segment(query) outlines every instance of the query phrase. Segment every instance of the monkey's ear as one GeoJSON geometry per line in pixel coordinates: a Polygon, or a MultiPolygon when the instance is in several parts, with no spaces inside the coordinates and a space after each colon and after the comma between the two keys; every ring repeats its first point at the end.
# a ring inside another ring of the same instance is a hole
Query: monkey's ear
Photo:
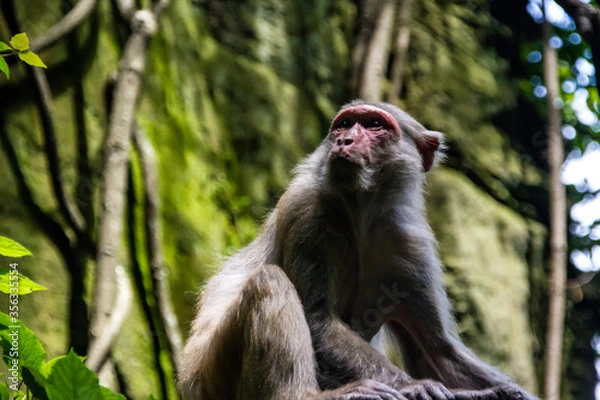
{"type": "Polygon", "coordinates": [[[429,171],[436,161],[440,160],[441,156],[438,150],[443,149],[444,136],[441,132],[433,131],[424,131],[417,141],[417,148],[422,157],[424,173],[425,172],[429,171]]]}

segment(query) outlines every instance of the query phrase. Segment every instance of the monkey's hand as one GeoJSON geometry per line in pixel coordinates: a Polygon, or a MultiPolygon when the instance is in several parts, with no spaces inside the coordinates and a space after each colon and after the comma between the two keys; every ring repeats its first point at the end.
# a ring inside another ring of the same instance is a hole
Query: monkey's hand
{"type": "Polygon", "coordinates": [[[409,400],[398,392],[384,384],[370,379],[364,379],[359,381],[353,382],[336,389],[325,391],[314,397],[310,397],[306,400],[409,400]]]}
{"type": "Polygon", "coordinates": [[[459,390],[453,391],[456,400],[539,400],[539,398],[527,392],[516,385],[509,384],[482,390],[459,390]]]}
{"type": "Polygon", "coordinates": [[[428,380],[416,380],[399,389],[400,393],[409,400],[455,400],[455,395],[439,382],[428,380]]]}

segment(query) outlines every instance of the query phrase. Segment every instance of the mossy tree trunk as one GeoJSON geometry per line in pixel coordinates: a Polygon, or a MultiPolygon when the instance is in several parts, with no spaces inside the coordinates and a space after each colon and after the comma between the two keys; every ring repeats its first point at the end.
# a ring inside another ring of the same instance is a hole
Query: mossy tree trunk
{"type": "MultiPolygon", "coordinates": [[[[181,0],[173,2],[163,15],[158,32],[150,44],[147,68],[136,119],[156,150],[166,273],[183,331],[193,315],[198,291],[205,279],[213,273],[220,254],[230,254],[254,238],[257,226],[289,180],[291,167],[324,137],[334,111],[356,93],[357,66],[364,65],[360,56],[362,9],[350,0],[312,0],[297,2],[274,0],[181,0]]],[[[391,99],[432,129],[444,131],[449,139],[448,162],[431,174],[429,186],[430,218],[440,242],[440,253],[447,270],[446,279],[465,341],[483,358],[501,367],[532,391],[539,389],[544,317],[545,216],[548,210],[542,149],[532,146],[532,135],[544,122],[538,111],[521,96],[519,67],[512,32],[495,19],[488,1],[472,0],[459,4],[430,0],[411,3],[409,47],[395,46],[396,30],[389,32],[379,95],[390,92],[396,56],[404,62],[400,95],[391,99]]],[[[51,289],[23,305],[23,320],[39,333],[53,355],[66,351],[68,308],[91,302],[90,291],[96,265],[89,261],[95,253],[74,243],[70,231],[55,229],[59,207],[48,179],[47,163],[31,85],[20,66],[14,65],[12,81],[0,83],[0,137],[7,158],[0,158],[0,166],[12,172],[3,176],[0,230],[32,249],[40,258],[23,267],[25,273],[51,289]],[[72,268],[77,268],[79,292],[64,289],[72,268]]],[[[53,96],[57,142],[67,192],[75,198],[94,238],[101,209],[99,175],[107,126],[106,93],[130,32],[112,2],[99,2],[95,11],[67,42],[40,52],[49,67],[47,74],[53,96]]],[[[115,256],[138,282],[131,315],[116,340],[111,357],[117,366],[118,378],[130,398],[146,398],[151,392],[175,399],[174,387],[160,383],[172,379],[166,356],[169,350],[149,321],[159,310],[152,296],[152,271],[144,241],[143,179],[137,154],[132,160],[128,231],[117,237],[122,243],[139,243],[133,255],[128,245],[115,256]]],[[[60,0],[15,2],[17,16],[30,36],[41,34],[59,19],[60,0]]],[[[5,14],[0,26],[0,40],[9,36],[5,14]]]]}

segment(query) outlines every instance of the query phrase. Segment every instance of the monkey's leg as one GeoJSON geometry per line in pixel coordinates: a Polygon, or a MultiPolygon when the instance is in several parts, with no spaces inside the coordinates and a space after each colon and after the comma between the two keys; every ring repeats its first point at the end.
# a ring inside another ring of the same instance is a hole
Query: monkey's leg
{"type": "Polygon", "coordinates": [[[381,383],[370,380],[356,381],[334,390],[321,392],[317,382],[317,369],[311,336],[302,305],[294,286],[281,269],[276,266],[269,265],[261,268],[248,281],[243,289],[241,310],[246,314],[241,321],[243,332],[242,370],[238,398],[244,399],[329,400],[407,400],[396,391],[381,383]]]}
{"type": "Polygon", "coordinates": [[[381,383],[367,380],[355,382],[332,391],[321,392],[317,380],[317,369],[311,336],[302,305],[294,286],[280,268],[271,265],[258,268],[242,279],[238,272],[224,271],[211,280],[205,290],[198,317],[194,323],[192,336],[186,345],[180,385],[184,400],[196,399],[301,400],[311,399],[326,400],[406,400],[395,391],[381,383]]]}
{"type": "Polygon", "coordinates": [[[192,333],[184,350],[182,367],[179,382],[183,398],[187,400],[228,400],[243,399],[254,400],[303,399],[309,394],[319,393],[316,377],[316,368],[310,334],[299,299],[291,282],[279,268],[274,266],[264,266],[248,271],[244,266],[230,265],[210,280],[202,295],[200,309],[192,327],[192,333]]]}
{"type": "Polygon", "coordinates": [[[262,267],[247,280],[242,292],[240,308],[241,316],[239,321],[242,335],[240,388],[238,392],[238,398],[249,399],[300,399],[305,394],[318,392],[318,386],[316,380],[314,355],[308,326],[295,288],[280,268],[271,265],[262,267]]]}
{"type": "Polygon", "coordinates": [[[243,330],[242,370],[240,378],[240,389],[237,397],[241,399],[279,399],[344,400],[407,400],[396,391],[381,383],[370,380],[356,381],[331,391],[321,392],[317,382],[317,369],[311,336],[300,299],[292,283],[278,266],[269,265],[259,269],[246,283],[242,292],[241,310],[244,314],[240,322],[243,330]]]}

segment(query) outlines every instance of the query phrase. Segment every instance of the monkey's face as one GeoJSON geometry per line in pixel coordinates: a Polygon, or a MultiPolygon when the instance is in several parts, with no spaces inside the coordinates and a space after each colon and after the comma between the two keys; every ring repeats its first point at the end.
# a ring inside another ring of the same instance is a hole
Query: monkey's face
{"type": "Polygon", "coordinates": [[[395,118],[389,113],[375,106],[363,104],[344,109],[337,114],[332,123],[329,139],[332,143],[330,154],[330,161],[344,160],[359,167],[367,167],[372,165],[381,149],[390,143],[399,140],[401,133],[399,126],[395,118]]]}
{"type": "Polygon", "coordinates": [[[397,154],[401,136],[401,130],[396,118],[390,113],[376,106],[368,104],[359,104],[342,109],[333,120],[328,138],[329,148],[327,175],[335,187],[352,191],[373,189],[377,181],[376,174],[386,162],[397,154]]]}

